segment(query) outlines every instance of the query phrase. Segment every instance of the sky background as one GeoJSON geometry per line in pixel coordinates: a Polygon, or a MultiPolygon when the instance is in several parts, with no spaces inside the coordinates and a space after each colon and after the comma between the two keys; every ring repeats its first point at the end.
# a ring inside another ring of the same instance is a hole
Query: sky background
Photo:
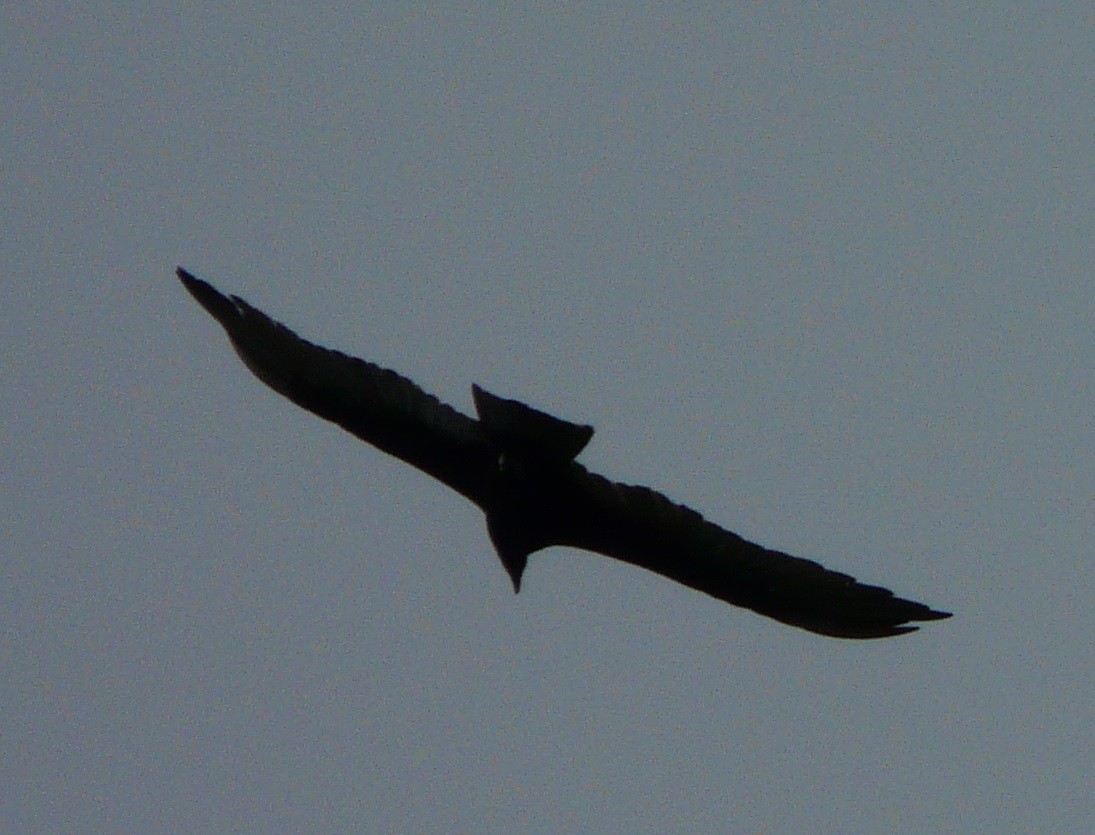
{"type": "Polygon", "coordinates": [[[1095,775],[1095,529],[1094,281],[1095,19],[1088,4],[911,4],[602,4],[545,11],[504,3],[469,12],[428,4],[3,4],[0,10],[1,305],[0,830],[11,832],[1079,832],[1091,826],[1095,775]],[[444,487],[279,398],[246,372],[219,329],[173,279],[176,263],[257,305],[312,339],[396,369],[465,412],[472,382],[598,429],[582,461],[618,480],[651,485],[746,536],[956,613],[910,636],[872,643],[824,639],[736,609],[635,568],[564,548],[535,555],[517,597],[490,546],[480,512],[444,487]]]}

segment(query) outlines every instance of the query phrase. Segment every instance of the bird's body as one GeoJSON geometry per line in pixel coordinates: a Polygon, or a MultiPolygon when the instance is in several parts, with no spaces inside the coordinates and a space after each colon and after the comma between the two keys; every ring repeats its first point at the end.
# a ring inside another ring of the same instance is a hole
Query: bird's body
{"type": "Polygon", "coordinates": [[[473,387],[478,420],[459,413],[395,372],[308,342],[237,297],[227,297],[181,268],[176,273],[189,291],[226,330],[238,354],[257,377],[298,405],[337,424],[376,447],[428,473],[479,506],[485,513],[490,537],[517,591],[529,554],[552,545],[566,545],[600,553],[645,568],[720,599],[819,634],[847,638],[886,637],[916,630],[912,622],[942,619],[950,616],[807,560],[755,545],[649,488],[619,484],[589,471],[575,460],[594,430],[473,387]]]}

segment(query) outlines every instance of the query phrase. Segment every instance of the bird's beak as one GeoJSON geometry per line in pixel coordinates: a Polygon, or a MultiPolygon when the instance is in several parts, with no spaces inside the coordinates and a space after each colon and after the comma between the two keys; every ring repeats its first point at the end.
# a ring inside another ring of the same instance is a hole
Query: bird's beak
{"type": "Polygon", "coordinates": [[[519,594],[521,585],[522,575],[522,571],[520,568],[513,572],[509,572],[515,594],[519,594]]]}

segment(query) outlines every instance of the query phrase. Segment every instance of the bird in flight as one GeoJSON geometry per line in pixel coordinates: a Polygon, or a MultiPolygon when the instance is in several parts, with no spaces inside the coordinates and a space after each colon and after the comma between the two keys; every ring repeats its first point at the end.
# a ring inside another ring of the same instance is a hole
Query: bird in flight
{"type": "Polygon", "coordinates": [[[855,639],[883,638],[917,630],[916,622],[945,619],[951,614],[896,596],[886,588],[868,585],[811,561],[760,546],[712,523],[694,511],[649,488],[618,483],[591,472],[575,460],[593,435],[593,428],[557,418],[514,400],[498,397],[473,384],[472,392],[478,420],[455,410],[394,371],[309,342],[238,297],[225,295],[180,267],[176,274],[190,294],[221,324],[240,358],[260,380],[299,406],[338,425],[364,441],[438,479],[483,509],[490,538],[517,593],[530,554],[556,544],[599,553],[649,570],[734,605],[824,636],[855,639]]]}

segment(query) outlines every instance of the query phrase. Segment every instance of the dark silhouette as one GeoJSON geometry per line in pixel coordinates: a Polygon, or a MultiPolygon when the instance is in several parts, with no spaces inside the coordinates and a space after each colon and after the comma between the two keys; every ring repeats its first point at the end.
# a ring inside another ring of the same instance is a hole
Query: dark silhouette
{"type": "Polygon", "coordinates": [[[195,299],[223,326],[238,354],[257,377],[296,404],[340,426],[365,441],[435,477],[479,506],[485,513],[489,535],[517,592],[529,554],[552,545],[565,545],[600,553],[650,570],[735,605],[822,635],[860,639],[887,637],[917,630],[910,622],[942,619],[951,616],[809,561],[756,545],[705,520],[701,515],[648,488],[615,483],[590,472],[574,460],[594,434],[592,427],[574,424],[472,386],[478,421],[452,409],[393,371],[308,342],[236,296],[227,297],[181,268],[176,273],[195,299]]]}

